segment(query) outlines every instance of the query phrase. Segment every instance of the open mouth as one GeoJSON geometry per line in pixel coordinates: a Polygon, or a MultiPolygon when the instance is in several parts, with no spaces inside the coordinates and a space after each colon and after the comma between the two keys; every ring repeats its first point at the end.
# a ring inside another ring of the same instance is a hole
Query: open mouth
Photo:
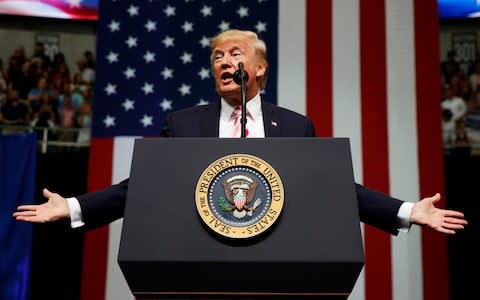
{"type": "Polygon", "coordinates": [[[222,83],[227,84],[233,81],[233,74],[228,72],[224,72],[221,76],[222,83]]]}

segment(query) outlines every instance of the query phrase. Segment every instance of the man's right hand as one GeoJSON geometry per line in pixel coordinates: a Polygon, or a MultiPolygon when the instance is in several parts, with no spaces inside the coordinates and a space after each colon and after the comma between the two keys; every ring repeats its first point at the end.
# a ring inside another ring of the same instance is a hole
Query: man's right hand
{"type": "Polygon", "coordinates": [[[49,200],[47,202],[42,204],[36,205],[22,205],[17,207],[17,211],[12,215],[19,221],[23,221],[37,223],[41,223],[52,222],[61,219],[69,218],[70,217],[68,204],[66,199],[58,194],[50,192],[46,187],[43,191],[43,195],[49,200]]]}

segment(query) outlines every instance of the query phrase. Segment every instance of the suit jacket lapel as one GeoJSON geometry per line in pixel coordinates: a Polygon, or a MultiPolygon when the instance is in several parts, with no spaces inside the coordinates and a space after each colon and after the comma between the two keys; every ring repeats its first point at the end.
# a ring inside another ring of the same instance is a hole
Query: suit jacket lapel
{"type": "Polygon", "coordinates": [[[265,137],[281,137],[280,126],[281,125],[277,117],[275,106],[269,103],[262,100],[262,111],[263,119],[264,123],[265,137]]]}
{"type": "Polygon", "coordinates": [[[211,104],[204,107],[202,114],[197,117],[201,118],[200,120],[200,127],[201,136],[206,137],[219,137],[219,129],[220,107],[220,101],[216,102],[211,104]]]}

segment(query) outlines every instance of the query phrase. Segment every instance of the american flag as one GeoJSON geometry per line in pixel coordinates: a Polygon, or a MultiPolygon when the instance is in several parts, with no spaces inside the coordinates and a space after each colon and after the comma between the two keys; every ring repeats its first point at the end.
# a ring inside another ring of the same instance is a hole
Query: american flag
{"type": "Polygon", "coordinates": [[[0,0],[0,14],[20,15],[29,16],[43,17],[67,19],[94,20],[97,20],[98,2],[100,0],[0,0]]]}
{"type": "MultiPolygon", "coordinates": [[[[439,98],[439,32],[437,4],[435,0],[250,0],[210,1],[194,0],[146,1],[106,0],[101,2],[98,30],[97,77],[89,174],[89,190],[97,190],[128,177],[134,136],[158,136],[166,113],[180,108],[217,100],[209,73],[209,53],[207,39],[222,29],[237,28],[255,30],[268,43],[270,67],[269,82],[264,97],[268,100],[309,116],[321,136],[349,137],[356,181],[404,200],[415,201],[438,192],[444,193],[443,162],[439,98]]],[[[446,237],[415,227],[407,234],[392,237],[369,226],[364,226],[366,264],[349,299],[385,300],[392,299],[449,299],[446,237]]],[[[133,299],[118,267],[117,258],[121,220],[90,233],[85,240],[82,299],[133,299]]]]}

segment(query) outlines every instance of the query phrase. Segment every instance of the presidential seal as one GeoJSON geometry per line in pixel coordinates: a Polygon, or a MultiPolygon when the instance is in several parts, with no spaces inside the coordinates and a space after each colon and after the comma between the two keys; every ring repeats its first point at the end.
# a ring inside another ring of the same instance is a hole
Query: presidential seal
{"type": "Polygon", "coordinates": [[[197,210],[204,223],[212,230],[222,236],[234,239],[244,239],[254,237],[263,233],[275,223],[280,215],[284,202],[284,188],[279,175],[270,164],[260,158],[246,154],[233,154],[218,159],[206,168],[201,175],[196,186],[195,197],[197,210]]]}

